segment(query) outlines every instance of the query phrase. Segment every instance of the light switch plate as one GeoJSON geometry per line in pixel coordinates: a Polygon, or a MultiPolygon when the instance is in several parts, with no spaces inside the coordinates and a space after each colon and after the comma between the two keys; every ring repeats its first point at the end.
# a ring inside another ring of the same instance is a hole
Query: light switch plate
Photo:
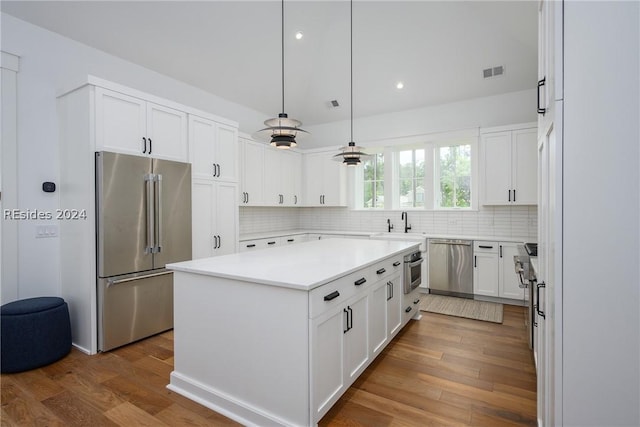
{"type": "Polygon", "coordinates": [[[58,225],[39,225],[37,226],[36,227],[36,238],[50,238],[57,237],[58,235],[58,225]]]}

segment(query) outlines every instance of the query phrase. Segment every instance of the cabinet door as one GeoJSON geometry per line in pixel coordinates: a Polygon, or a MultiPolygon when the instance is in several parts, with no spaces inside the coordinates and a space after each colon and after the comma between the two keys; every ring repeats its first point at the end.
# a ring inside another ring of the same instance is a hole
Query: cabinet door
{"type": "Polygon", "coordinates": [[[143,100],[108,90],[101,88],[95,88],[96,100],[96,149],[139,155],[148,155],[149,146],[143,140],[146,136],[146,104],[143,100]]]}
{"type": "Polygon", "coordinates": [[[237,129],[231,126],[218,123],[216,125],[216,147],[213,162],[217,164],[219,169],[217,179],[225,181],[234,182],[238,182],[238,142],[237,129]]]}
{"type": "Polygon", "coordinates": [[[474,280],[473,284],[474,290],[474,294],[498,297],[499,295],[499,265],[498,254],[494,253],[474,253],[474,280]]]}
{"type": "Polygon", "coordinates": [[[389,338],[393,337],[400,329],[402,322],[402,313],[403,291],[401,287],[401,283],[400,276],[395,276],[389,280],[387,299],[387,334],[389,338]]]}
{"type": "Polygon", "coordinates": [[[304,179],[305,185],[304,190],[305,206],[321,206],[321,198],[323,194],[323,157],[322,153],[306,154],[303,159],[304,165],[304,179]]]}
{"type": "Polygon", "coordinates": [[[265,161],[264,157],[265,149],[264,144],[257,143],[246,139],[243,143],[243,157],[242,161],[243,171],[243,180],[242,185],[244,193],[241,199],[244,205],[248,205],[259,206],[264,204],[264,169],[265,161]]]}
{"type": "Polygon", "coordinates": [[[281,183],[282,170],[281,163],[281,158],[282,154],[276,149],[265,148],[264,157],[265,168],[264,179],[264,204],[268,206],[279,206],[284,204],[281,183]]]}
{"type": "Polygon", "coordinates": [[[537,204],[537,129],[526,129],[513,132],[512,141],[512,187],[514,191],[512,200],[515,204],[526,205],[533,205],[537,204]]]}
{"type": "Polygon", "coordinates": [[[217,247],[214,252],[214,256],[235,253],[237,249],[238,235],[238,216],[237,187],[237,183],[221,182],[216,182],[216,198],[214,201],[216,220],[215,222],[216,226],[215,233],[218,236],[217,247]]]}
{"type": "Polygon", "coordinates": [[[512,188],[511,183],[511,131],[486,134],[482,136],[482,177],[481,182],[483,185],[482,193],[483,195],[482,204],[489,205],[501,205],[510,203],[511,193],[512,188]]]}
{"type": "Polygon", "coordinates": [[[214,203],[215,197],[215,183],[211,181],[195,179],[192,182],[192,255],[193,259],[209,257],[214,256],[214,235],[216,234],[214,230],[214,219],[213,214],[215,207],[214,203]]]}
{"type": "Polygon", "coordinates": [[[216,171],[214,164],[214,153],[216,141],[216,135],[215,122],[195,116],[189,116],[189,123],[190,156],[192,165],[192,172],[194,177],[205,178],[213,178],[216,171]]]}
{"type": "Polygon", "coordinates": [[[369,322],[370,348],[370,352],[374,358],[384,347],[387,341],[387,296],[389,292],[388,288],[387,281],[383,280],[376,284],[371,294],[370,301],[370,318],[369,322]]]}
{"type": "Polygon", "coordinates": [[[312,390],[313,420],[319,420],[338,399],[344,388],[344,342],[343,338],[346,328],[346,313],[341,306],[338,310],[330,311],[311,321],[311,336],[312,380],[311,384],[312,390]]]}
{"type": "Polygon", "coordinates": [[[362,292],[356,300],[347,305],[347,310],[349,318],[348,331],[344,334],[345,364],[346,386],[350,385],[368,365],[369,357],[368,332],[369,315],[368,308],[368,292],[362,292]]]}
{"type": "Polygon", "coordinates": [[[149,141],[148,154],[154,157],[185,162],[188,162],[187,125],[187,117],[186,113],[163,106],[147,102],[147,130],[146,134],[149,141]]]}
{"type": "Polygon", "coordinates": [[[326,153],[322,159],[323,169],[322,179],[323,189],[323,205],[332,206],[346,206],[346,196],[345,186],[346,166],[339,162],[332,160],[333,153],[326,153]]]}
{"type": "Polygon", "coordinates": [[[514,256],[518,255],[517,243],[500,243],[500,276],[499,280],[500,286],[500,297],[513,299],[524,300],[525,294],[525,289],[520,287],[520,281],[519,277],[515,272],[513,260],[514,256]]]}
{"type": "Polygon", "coordinates": [[[290,151],[280,152],[281,163],[280,161],[281,171],[281,185],[280,190],[283,195],[283,204],[286,206],[295,206],[301,204],[300,195],[301,181],[301,165],[300,154],[290,151]]]}

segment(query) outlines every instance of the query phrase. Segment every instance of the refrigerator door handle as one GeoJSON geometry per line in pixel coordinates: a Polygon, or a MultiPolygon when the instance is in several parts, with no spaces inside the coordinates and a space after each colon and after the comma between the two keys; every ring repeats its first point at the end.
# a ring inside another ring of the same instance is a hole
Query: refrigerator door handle
{"type": "Polygon", "coordinates": [[[146,174],[144,178],[146,185],[146,202],[147,207],[146,211],[147,233],[147,245],[145,249],[145,253],[153,253],[155,247],[154,236],[155,232],[154,217],[154,174],[146,174]]]}
{"type": "Polygon", "coordinates": [[[107,279],[107,287],[123,283],[144,279],[171,274],[174,272],[172,271],[165,271],[151,274],[140,275],[119,279],[107,279]]]}
{"type": "Polygon", "coordinates": [[[156,227],[156,244],[155,248],[154,253],[160,253],[162,249],[163,222],[162,207],[162,174],[156,174],[155,178],[157,193],[156,192],[155,207],[156,227]]]}

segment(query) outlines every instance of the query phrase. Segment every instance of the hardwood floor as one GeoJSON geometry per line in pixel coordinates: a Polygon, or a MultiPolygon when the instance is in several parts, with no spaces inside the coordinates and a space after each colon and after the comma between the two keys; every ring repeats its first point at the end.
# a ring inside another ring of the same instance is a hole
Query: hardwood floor
{"type": "MultiPolygon", "coordinates": [[[[536,385],[534,365],[527,344],[523,319],[523,308],[506,306],[503,325],[426,313],[419,322],[411,321],[320,422],[320,426],[424,426],[472,425],[479,426],[536,425],[536,385]]],[[[74,349],[67,357],[49,366],[22,373],[1,375],[1,426],[225,426],[238,424],[165,388],[173,366],[173,332],[170,331],[104,354],[88,356],[74,349]]]]}

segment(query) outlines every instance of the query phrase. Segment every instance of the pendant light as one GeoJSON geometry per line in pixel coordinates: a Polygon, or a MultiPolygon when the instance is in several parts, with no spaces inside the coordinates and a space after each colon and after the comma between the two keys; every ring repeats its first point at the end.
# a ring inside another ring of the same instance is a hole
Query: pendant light
{"type": "Polygon", "coordinates": [[[285,149],[297,146],[295,139],[298,132],[309,133],[299,127],[303,124],[297,120],[289,118],[285,110],[285,77],[284,70],[285,64],[284,51],[285,47],[284,30],[284,0],[281,3],[282,25],[281,42],[282,54],[281,58],[282,72],[282,112],[278,114],[277,118],[268,119],[264,123],[267,127],[259,131],[268,131],[272,134],[270,144],[276,148],[285,149]]]}
{"type": "Polygon", "coordinates": [[[333,157],[335,161],[339,161],[348,166],[356,166],[360,164],[362,159],[365,159],[371,156],[363,152],[363,147],[356,146],[353,137],[353,0],[350,0],[350,141],[348,145],[340,148],[341,152],[333,157]]]}

